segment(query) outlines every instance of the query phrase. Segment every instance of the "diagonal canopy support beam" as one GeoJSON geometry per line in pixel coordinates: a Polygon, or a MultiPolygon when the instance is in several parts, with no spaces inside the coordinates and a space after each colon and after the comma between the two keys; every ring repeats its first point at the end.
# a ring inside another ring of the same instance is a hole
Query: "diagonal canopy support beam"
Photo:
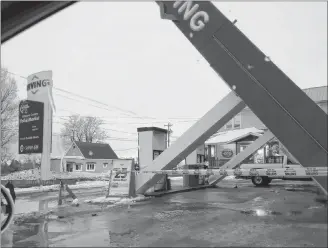
{"type": "MultiPolygon", "coordinates": [[[[209,111],[197,122],[190,128],[173,144],[156,158],[151,165],[144,168],[146,170],[170,170],[180,162],[199,146],[205,142],[208,138],[222,127],[246,106],[244,102],[232,92],[225,97],[209,111]]],[[[156,184],[164,175],[156,175],[142,174],[140,173],[136,179],[136,190],[138,194],[143,194],[150,188],[156,184]]]]}
{"type": "MultiPolygon", "coordinates": [[[[267,143],[274,138],[274,136],[270,131],[266,131],[265,133],[252,143],[248,146],[247,146],[245,150],[235,156],[229,161],[221,167],[219,168],[222,169],[234,169],[239,166],[246,158],[253,154],[267,143]]],[[[210,185],[215,185],[225,178],[227,176],[221,175],[223,176],[214,176],[210,177],[210,185]]]]}
{"type": "MultiPolygon", "coordinates": [[[[172,15],[176,17],[173,23],[203,56],[213,69],[238,95],[261,121],[304,167],[327,167],[328,147],[328,121],[327,114],[281,70],[275,65],[271,59],[254,44],[220,11],[210,1],[163,1],[166,15],[172,15]]],[[[327,177],[314,177],[327,194],[327,177]]]]}

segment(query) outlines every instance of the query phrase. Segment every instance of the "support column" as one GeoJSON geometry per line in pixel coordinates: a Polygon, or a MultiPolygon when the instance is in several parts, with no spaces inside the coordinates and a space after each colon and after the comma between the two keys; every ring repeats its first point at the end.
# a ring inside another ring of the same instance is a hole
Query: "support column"
{"type": "MultiPolygon", "coordinates": [[[[204,143],[211,135],[217,131],[237,114],[246,106],[244,102],[232,92],[231,92],[218,103],[198,121],[181,136],[150,165],[147,169],[152,170],[160,170],[171,169],[178,164],[181,160],[187,156],[200,145],[204,143]]],[[[137,193],[142,194],[146,192],[150,188],[162,177],[160,175],[139,174],[137,183],[136,185],[137,193]]]]}

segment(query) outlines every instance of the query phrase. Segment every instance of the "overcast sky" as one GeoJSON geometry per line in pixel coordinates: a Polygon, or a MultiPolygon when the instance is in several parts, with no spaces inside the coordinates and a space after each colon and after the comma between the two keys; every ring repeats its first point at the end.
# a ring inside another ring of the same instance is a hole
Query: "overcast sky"
{"type": "MultiPolygon", "coordinates": [[[[152,2],[80,2],[51,17],[2,45],[1,50],[1,64],[11,72],[24,76],[43,70],[53,70],[54,86],[107,104],[106,106],[55,90],[54,96],[57,110],[53,132],[58,133],[64,118],[73,113],[106,117],[106,128],[124,132],[108,131],[113,138],[109,143],[120,156],[135,156],[137,151],[136,128],[143,126],[156,126],[164,128],[164,123],[170,120],[173,125],[173,136],[179,136],[199,118],[228,93],[229,89],[197,51],[170,21],[160,19],[158,5],[152,2]],[[133,118],[127,118],[128,111],[133,112],[133,118]],[[140,119],[141,116],[155,119],[140,119]],[[116,108],[125,109],[124,113],[116,108]],[[129,140],[123,141],[116,138],[129,140]]],[[[214,4],[231,20],[238,19],[237,26],[301,88],[327,85],[327,4],[316,2],[242,2],[218,2],[214,4]]],[[[21,99],[26,97],[25,79],[15,76],[18,82],[21,99]]]]}

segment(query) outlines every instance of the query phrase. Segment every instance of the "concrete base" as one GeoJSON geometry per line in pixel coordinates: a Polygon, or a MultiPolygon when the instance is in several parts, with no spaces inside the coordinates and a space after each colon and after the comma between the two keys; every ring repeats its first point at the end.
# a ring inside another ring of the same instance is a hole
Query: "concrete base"
{"type": "Polygon", "coordinates": [[[183,178],[183,187],[195,187],[199,186],[199,175],[184,175],[183,178]]]}

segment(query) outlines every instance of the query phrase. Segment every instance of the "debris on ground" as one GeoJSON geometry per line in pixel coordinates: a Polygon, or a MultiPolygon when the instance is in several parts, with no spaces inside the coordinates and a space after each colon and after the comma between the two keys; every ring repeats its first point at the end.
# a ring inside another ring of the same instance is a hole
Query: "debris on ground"
{"type": "Polygon", "coordinates": [[[227,176],[222,180],[232,180],[236,179],[235,176],[231,175],[232,176],[227,176]]]}
{"type": "Polygon", "coordinates": [[[285,187],[285,190],[290,191],[303,191],[306,189],[304,188],[289,187],[285,187]]]}
{"type": "Polygon", "coordinates": [[[72,206],[74,206],[78,207],[79,206],[79,202],[77,198],[75,198],[72,202],[72,206]]]}

